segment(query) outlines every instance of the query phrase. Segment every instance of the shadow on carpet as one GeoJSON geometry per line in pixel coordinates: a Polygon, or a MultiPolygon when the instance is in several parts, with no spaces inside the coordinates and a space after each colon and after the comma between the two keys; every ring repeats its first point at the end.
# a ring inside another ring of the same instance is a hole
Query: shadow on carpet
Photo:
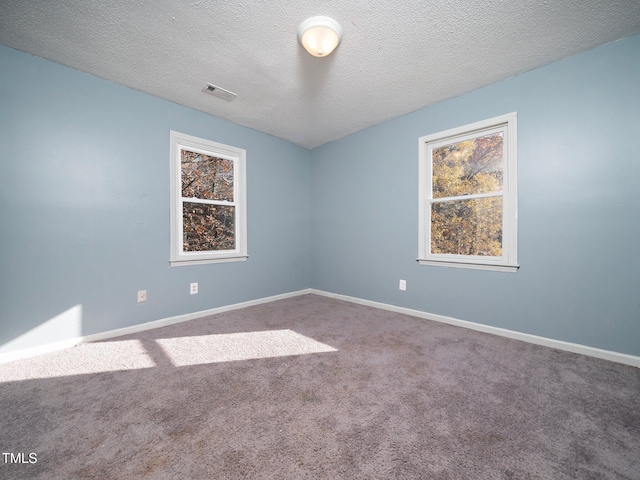
{"type": "Polygon", "coordinates": [[[36,357],[0,366],[0,450],[15,455],[0,460],[0,479],[126,478],[377,479],[395,478],[480,479],[640,479],[640,369],[314,295],[305,295],[36,357]]]}

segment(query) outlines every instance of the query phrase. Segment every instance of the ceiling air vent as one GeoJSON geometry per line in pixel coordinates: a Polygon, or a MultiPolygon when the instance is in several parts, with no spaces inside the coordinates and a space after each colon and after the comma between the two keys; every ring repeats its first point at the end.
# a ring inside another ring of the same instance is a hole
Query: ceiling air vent
{"type": "Polygon", "coordinates": [[[237,94],[224,89],[218,86],[208,83],[203,89],[202,91],[210,94],[220,98],[227,101],[231,101],[236,98],[237,94]]]}

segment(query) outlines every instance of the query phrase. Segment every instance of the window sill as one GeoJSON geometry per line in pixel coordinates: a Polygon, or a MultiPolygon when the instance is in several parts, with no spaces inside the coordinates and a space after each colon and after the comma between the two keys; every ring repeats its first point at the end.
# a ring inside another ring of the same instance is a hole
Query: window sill
{"type": "Polygon", "coordinates": [[[249,257],[246,255],[241,256],[227,257],[214,258],[200,259],[191,259],[171,260],[169,264],[173,267],[180,266],[184,266],[204,264],[220,263],[237,262],[245,261],[249,257]]]}
{"type": "Polygon", "coordinates": [[[486,270],[502,272],[514,273],[519,269],[519,265],[505,265],[470,263],[446,261],[440,261],[417,259],[417,260],[421,265],[445,267],[460,268],[482,270],[486,270]]]}

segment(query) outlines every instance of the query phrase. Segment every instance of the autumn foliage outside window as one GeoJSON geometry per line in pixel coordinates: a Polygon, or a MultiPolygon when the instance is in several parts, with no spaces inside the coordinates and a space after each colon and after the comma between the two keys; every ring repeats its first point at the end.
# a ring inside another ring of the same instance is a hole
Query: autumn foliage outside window
{"type": "Polygon", "coordinates": [[[420,263],[475,267],[486,267],[490,269],[492,265],[512,272],[516,267],[516,182],[515,114],[420,138],[421,214],[420,263]]]}
{"type": "Polygon", "coordinates": [[[171,131],[172,187],[172,265],[181,262],[200,263],[204,262],[242,260],[246,258],[246,236],[244,193],[244,173],[245,151],[240,149],[171,131]]]}
{"type": "Polygon", "coordinates": [[[234,201],[234,174],[233,161],[186,150],[181,150],[181,168],[183,207],[183,251],[194,251],[233,250],[235,246],[235,206],[226,204],[234,201]]]}
{"type": "Polygon", "coordinates": [[[476,138],[443,146],[432,150],[432,185],[434,201],[431,208],[431,249],[433,253],[488,256],[502,256],[502,195],[503,173],[503,134],[501,133],[476,138]],[[459,198],[475,194],[486,194],[488,196],[469,200],[459,198]]]}

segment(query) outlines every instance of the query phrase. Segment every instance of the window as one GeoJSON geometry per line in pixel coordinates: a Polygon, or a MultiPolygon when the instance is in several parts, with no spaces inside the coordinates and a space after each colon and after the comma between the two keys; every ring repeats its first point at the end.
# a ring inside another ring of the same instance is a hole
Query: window
{"type": "Polygon", "coordinates": [[[498,117],[419,138],[419,262],[424,265],[433,265],[506,271],[517,271],[517,231],[516,112],[498,117]]]}
{"type": "Polygon", "coordinates": [[[245,176],[246,154],[245,150],[171,131],[170,135],[171,181],[171,250],[170,261],[171,265],[182,265],[247,260],[246,233],[245,176]]]}

